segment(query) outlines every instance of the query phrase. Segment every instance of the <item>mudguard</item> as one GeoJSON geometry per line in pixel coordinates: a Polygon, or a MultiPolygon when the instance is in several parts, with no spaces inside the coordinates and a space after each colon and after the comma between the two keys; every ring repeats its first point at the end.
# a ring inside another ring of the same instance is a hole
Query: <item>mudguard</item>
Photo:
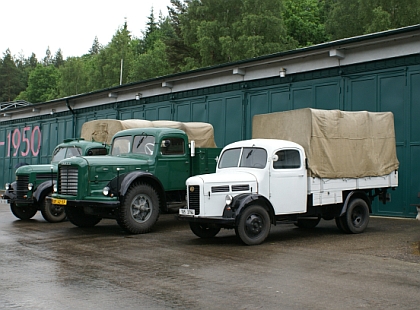
{"type": "Polygon", "coordinates": [[[269,213],[272,223],[275,223],[274,209],[273,208],[270,201],[264,196],[258,194],[250,193],[246,193],[235,196],[231,204],[231,212],[227,211],[227,205],[224,211],[223,217],[233,217],[228,215],[228,213],[234,213],[235,221],[237,224],[241,213],[245,209],[250,205],[255,202],[256,203],[258,202],[262,207],[266,208],[269,213]]]}
{"type": "Polygon", "coordinates": [[[56,182],[55,180],[49,180],[40,184],[36,189],[33,194],[33,198],[37,201],[39,202],[41,198],[50,193],[52,193],[53,189],[53,187],[56,182]]]}
{"type": "Polygon", "coordinates": [[[365,192],[359,191],[351,191],[347,196],[345,200],[341,211],[340,216],[343,216],[347,210],[348,206],[349,203],[352,198],[360,198],[366,201],[367,204],[369,208],[369,212],[371,213],[372,211],[371,206],[371,202],[368,196],[365,192]]]}
{"type": "Polygon", "coordinates": [[[164,189],[159,179],[151,173],[143,171],[134,171],[136,172],[132,172],[125,175],[121,182],[121,184],[119,188],[119,195],[123,197],[126,193],[128,189],[135,180],[139,178],[145,178],[153,180],[154,183],[157,183],[159,188],[155,188],[160,191],[164,189]]]}

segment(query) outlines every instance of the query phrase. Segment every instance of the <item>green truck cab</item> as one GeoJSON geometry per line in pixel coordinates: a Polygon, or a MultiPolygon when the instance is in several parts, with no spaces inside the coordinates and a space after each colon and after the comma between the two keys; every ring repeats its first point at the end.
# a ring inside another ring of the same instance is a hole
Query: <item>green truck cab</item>
{"type": "Polygon", "coordinates": [[[66,215],[62,206],[52,206],[45,203],[45,198],[52,193],[57,176],[58,162],[63,159],[75,156],[84,156],[107,155],[109,147],[102,143],[86,141],[82,139],[66,139],[64,142],[56,146],[53,152],[52,157],[51,164],[35,165],[23,165],[17,168],[15,173],[16,177],[16,181],[5,185],[5,191],[3,198],[9,201],[12,213],[18,218],[24,220],[32,218],[39,210],[46,221],[53,223],[63,221],[66,215]]]}
{"type": "MultiPolygon", "coordinates": [[[[170,208],[184,206],[186,194],[185,182],[190,176],[215,172],[216,166],[216,161],[221,149],[214,146],[213,127],[209,124],[203,123],[204,128],[212,128],[204,132],[210,132],[212,143],[192,140],[192,135],[187,135],[186,131],[174,128],[140,128],[123,130],[114,135],[111,146],[110,155],[105,156],[79,157],[63,159],[59,164],[57,184],[53,194],[49,200],[53,206],[65,206],[65,211],[70,222],[79,227],[91,227],[100,222],[102,218],[116,219],[118,224],[127,232],[137,234],[149,232],[158,219],[160,211],[165,212],[170,208]]],[[[196,135],[199,139],[203,140],[201,134],[196,135]]]]}

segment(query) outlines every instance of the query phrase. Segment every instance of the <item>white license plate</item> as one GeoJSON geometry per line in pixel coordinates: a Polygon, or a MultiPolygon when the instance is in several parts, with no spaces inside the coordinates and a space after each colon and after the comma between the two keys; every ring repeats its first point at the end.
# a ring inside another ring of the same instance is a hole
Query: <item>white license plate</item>
{"type": "Polygon", "coordinates": [[[8,200],[4,199],[0,199],[0,204],[8,204],[9,203],[8,200]]]}
{"type": "Polygon", "coordinates": [[[179,209],[179,214],[182,215],[187,215],[191,216],[195,215],[195,210],[193,209],[179,209]]]}

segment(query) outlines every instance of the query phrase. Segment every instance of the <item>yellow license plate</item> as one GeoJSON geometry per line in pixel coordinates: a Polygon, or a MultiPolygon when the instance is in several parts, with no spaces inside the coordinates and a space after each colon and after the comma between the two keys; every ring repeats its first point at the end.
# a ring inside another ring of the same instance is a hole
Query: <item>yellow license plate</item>
{"type": "Polygon", "coordinates": [[[52,200],[52,204],[59,205],[65,205],[67,204],[67,200],[65,199],[57,199],[53,198],[52,200]]]}

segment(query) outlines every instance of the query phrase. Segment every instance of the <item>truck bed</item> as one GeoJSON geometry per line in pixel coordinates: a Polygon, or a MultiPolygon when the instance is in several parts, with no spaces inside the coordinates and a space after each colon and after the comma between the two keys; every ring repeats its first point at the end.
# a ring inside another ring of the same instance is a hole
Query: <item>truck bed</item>
{"type": "Polygon", "coordinates": [[[394,171],[387,175],[376,177],[350,178],[342,178],[332,179],[312,177],[308,177],[308,195],[313,195],[313,206],[339,203],[343,202],[342,192],[348,190],[379,188],[390,188],[398,186],[398,171],[394,171]]]}

